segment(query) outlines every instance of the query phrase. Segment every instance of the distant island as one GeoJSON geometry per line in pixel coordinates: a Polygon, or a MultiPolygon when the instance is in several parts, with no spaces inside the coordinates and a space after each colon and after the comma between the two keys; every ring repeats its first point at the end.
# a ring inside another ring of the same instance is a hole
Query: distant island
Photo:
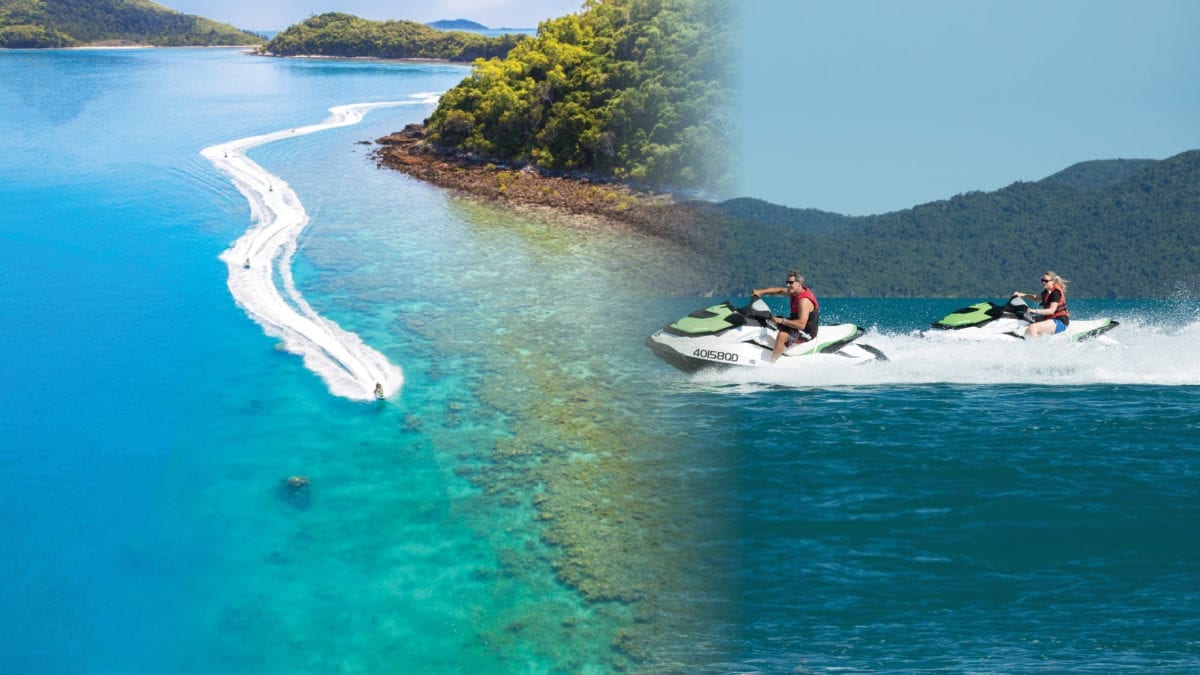
{"type": "Polygon", "coordinates": [[[456,30],[479,31],[490,30],[487,26],[465,19],[455,19],[451,20],[440,20],[424,24],[430,27],[441,30],[456,30]]]}
{"type": "Polygon", "coordinates": [[[529,36],[507,35],[489,37],[466,31],[444,31],[413,21],[400,20],[378,21],[364,19],[350,14],[332,12],[311,17],[282,31],[261,48],[260,53],[277,56],[321,56],[351,58],[424,59],[469,62],[479,58],[502,58],[529,36]]]}
{"type": "Polygon", "coordinates": [[[0,0],[0,48],[18,48],[29,49],[89,46],[122,46],[126,45],[179,46],[258,45],[267,41],[263,36],[197,16],[184,14],[147,0],[0,0]]]}

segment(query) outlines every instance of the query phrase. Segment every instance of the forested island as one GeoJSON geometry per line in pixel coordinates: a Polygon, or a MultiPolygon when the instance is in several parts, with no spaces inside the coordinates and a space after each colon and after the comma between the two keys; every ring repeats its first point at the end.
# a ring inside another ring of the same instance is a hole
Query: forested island
{"type": "Polygon", "coordinates": [[[888,214],[855,217],[740,198],[720,203],[682,198],[679,188],[710,188],[727,184],[733,147],[730,6],[726,0],[598,0],[577,14],[542,22],[537,36],[516,46],[506,58],[477,62],[468,78],[445,94],[428,121],[382,139],[375,155],[381,164],[447,187],[502,202],[539,205],[616,220],[684,245],[695,253],[694,291],[736,295],[800,268],[819,291],[833,296],[997,298],[1029,285],[1028,279],[1049,268],[1064,274],[1081,297],[1152,297],[1197,292],[1200,278],[1200,150],[1161,160],[1085,161],[1037,182],[1018,182],[995,192],[974,192],[888,214]]]}
{"type": "Polygon", "coordinates": [[[427,122],[425,143],[439,151],[488,160],[625,180],[653,187],[712,189],[727,183],[734,170],[727,160],[734,141],[730,124],[733,96],[735,6],[728,0],[606,0],[588,3],[579,13],[543,21],[535,38],[518,43],[506,57],[476,63],[470,76],[446,93],[427,122]]]}
{"type": "Polygon", "coordinates": [[[58,48],[99,45],[202,46],[227,45],[259,45],[266,41],[264,37],[198,16],[184,14],[147,0],[0,0],[0,48],[58,48]]]}
{"type": "MultiPolygon", "coordinates": [[[[577,13],[543,22],[536,37],[514,35],[492,38],[459,31],[443,31],[410,21],[370,21],[342,13],[321,14],[286,29],[264,48],[273,54],[476,60],[469,77],[445,94],[427,122],[379,140],[378,162],[440,185],[503,202],[539,205],[619,221],[693,250],[695,290],[735,296],[792,268],[802,269],[814,287],[824,295],[878,297],[935,296],[994,298],[1028,285],[1028,278],[1050,268],[1071,279],[1078,297],[1155,297],[1196,294],[1200,278],[1200,151],[1189,151],[1164,160],[1084,161],[1037,182],[1018,182],[995,192],[973,192],[887,214],[855,217],[740,198],[719,203],[683,197],[680,189],[711,191],[729,185],[733,147],[733,7],[729,0],[594,0],[577,13]]],[[[263,43],[259,36],[142,0],[0,0],[0,47],[47,48],[103,44],[190,45],[263,43]]]]}
{"type": "Polygon", "coordinates": [[[463,62],[504,56],[529,36],[513,34],[489,37],[470,32],[440,30],[414,21],[400,20],[378,21],[364,19],[350,14],[333,12],[313,16],[300,23],[292,25],[277,35],[262,49],[263,53],[279,56],[320,56],[350,58],[433,59],[463,62]]]}
{"type": "Polygon", "coordinates": [[[834,297],[952,297],[1000,299],[1017,289],[1028,289],[1033,277],[1050,268],[1071,280],[1076,297],[1132,298],[1192,296],[1200,289],[1200,149],[1162,160],[1111,160],[1083,162],[1037,182],[1018,182],[994,192],[973,192],[887,214],[853,217],[811,209],[789,208],[750,198],[716,202],[679,200],[663,193],[636,189],[627,184],[477,162],[425,152],[416,147],[423,131],[418,127],[380,140],[379,163],[442,186],[503,203],[542,205],[563,211],[609,218],[686,247],[695,254],[691,268],[678,274],[691,283],[679,292],[742,296],[793,269],[801,269],[817,292],[834,297]]]}

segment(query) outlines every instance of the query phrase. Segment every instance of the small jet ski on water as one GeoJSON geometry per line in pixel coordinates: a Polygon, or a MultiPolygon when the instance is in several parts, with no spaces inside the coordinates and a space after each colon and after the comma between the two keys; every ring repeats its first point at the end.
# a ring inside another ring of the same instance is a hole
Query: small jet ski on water
{"type": "Polygon", "coordinates": [[[774,364],[770,359],[778,331],[768,306],[762,299],[754,299],[749,306],[739,308],[727,302],[696,311],[665,326],[648,337],[645,343],[655,355],[677,368],[689,372],[708,367],[727,367],[738,366],[782,368],[786,369],[801,368],[820,362],[855,364],[888,359],[879,349],[855,341],[865,332],[858,325],[850,324],[820,325],[816,339],[788,347],[774,364]]]}
{"type": "MultiPolygon", "coordinates": [[[[1003,340],[1024,339],[1026,330],[1035,319],[1028,315],[1029,306],[1021,297],[1013,297],[1004,305],[988,302],[983,302],[958,309],[931,324],[933,330],[924,331],[923,336],[930,337],[969,340],[1003,340]]],[[[1119,322],[1111,319],[1079,320],[1072,318],[1064,332],[1052,335],[1045,335],[1039,338],[1060,341],[1077,341],[1098,337],[1118,326],[1119,322]]]]}

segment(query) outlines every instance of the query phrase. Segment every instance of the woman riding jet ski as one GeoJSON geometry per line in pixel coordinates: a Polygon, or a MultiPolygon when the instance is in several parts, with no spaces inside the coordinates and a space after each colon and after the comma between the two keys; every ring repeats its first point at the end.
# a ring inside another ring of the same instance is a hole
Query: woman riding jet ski
{"type": "MultiPolygon", "coordinates": [[[[1019,296],[1014,296],[1004,305],[988,302],[983,302],[958,309],[930,325],[935,330],[925,331],[923,335],[931,337],[971,340],[1002,340],[1025,339],[1027,329],[1034,322],[1045,317],[1030,315],[1030,306],[1019,296]]],[[[1097,337],[1118,326],[1120,322],[1106,318],[1093,320],[1081,320],[1071,319],[1063,331],[1043,338],[1058,341],[1076,341],[1097,337]]]]}
{"type": "Polygon", "coordinates": [[[704,367],[765,366],[788,369],[801,368],[819,361],[855,364],[876,360],[887,360],[881,351],[868,345],[855,342],[863,333],[863,329],[853,324],[821,325],[816,339],[788,347],[774,364],[771,358],[778,330],[769,307],[762,299],[754,299],[749,306],[738,308],[727,302],[696,311],[658,330],[646,339],[646,344],[655,355],[679,369],[690,372],[704,367]]]}

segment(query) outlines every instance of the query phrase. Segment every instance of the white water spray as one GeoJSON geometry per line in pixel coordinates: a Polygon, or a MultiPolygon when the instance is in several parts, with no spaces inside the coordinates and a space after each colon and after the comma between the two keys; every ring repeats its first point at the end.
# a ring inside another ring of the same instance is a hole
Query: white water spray
{"type": "Polygon", "coordinates": [[[765,368],[747,368],[699,372],[689,380],[694,384],[744,385],[753,391],[763,385],[790,387],[883,386],[936,384],[1062,386],[1119,385],[1200,386],[1200,322],[1192,314],[1156,321],[1134,316],[1115,316],[1122,324],[1102,339],[1065,343],[1049,340],[968,342],[922,337],[914,333],[893,333],[870,330],[860,340],[882,350],[890,360],[848,367],[836,363],[814,364],[813,368],[784,371],[765,368]]]}
{"type": "Polygon", "coordinates": [[[253,225],[220,256],[228,268],[228,286],[237,304],[271,336],[280,338],[287,351],[302,356],[305,365],[324,380],[332,394],[356,400],[373,400],[377,383],[381,385],[386,397],[396,393],[403,384],[402,370],[355,335],[315,312],[294,285],[291,266],[299,235],[310,220],[301,202],[285,181],[246,157],[247,150],[267,143],[358,123],[368,111],[375,108],[436,103],[437,94],[415,94],[412,101],[353,104],[330,108],[331,117],[320,123],[231,141],[204,148],[200,153],[228,177],[249,202],[253,225]]]}

